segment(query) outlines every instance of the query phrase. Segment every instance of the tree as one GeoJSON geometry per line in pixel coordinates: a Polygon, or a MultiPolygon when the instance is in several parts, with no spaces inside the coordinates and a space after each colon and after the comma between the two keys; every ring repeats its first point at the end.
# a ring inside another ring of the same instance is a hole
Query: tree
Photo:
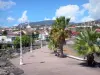
{"type": "Polygon", "coordinates": [[[60,51],[60,57],[64,57],[63,50],[63,46],[65,43],[65,38],[69,36],[68,35],[65,29],[67,27],[70,20],[69,17],[67,20],[64,16],[60,16],[62,17],[56,18],[55,22],[52,26],[51,33],[50,31],[50,36],[49,36],[51,41],[49,41],[49,46],[51,42],[52,44],[53,42],[52,47],[53,47],[58,49],[59,47],[60,51]]]}
{"type": "Polygon", "coordinates": [[[23,35],[22,38],[22,46],[25,47],[26,47],[30,45],[30,36],[26,35],[23,35]]]}
{"type": "Polygon", "coordinates": [[[51,38],[49,36],[49,40],[48,47],[50,50],[54,50],[54,53],[58,52],[57,51],[57,42],[56,42],[51,38]]]}
{"type": "Polygon", "coordinates": [[[3,31],[2,35],[6,35],[5,36],[7,35],[7,31],[5,31],[7,30],[3,31]]]}
{"type": "MultiPolygon", "coordinates": [[[[25,47],[29,46],[30,44],[30,36],[26,35],[23,35],[22,38],[22,46],[25,47]]],[[[16,38],[14,41],[14,46],[17,48],[21,47],[20,46],[20,39],[21,38],[17,37],[16,38]]],[[[32,41],[33,43],[33,38],[32,41]]]]}
{"type": "Polygon", "coordinates": [[[20,38],[18,37],[16,37],[14,41],[14,44],[15,48],[19,48],[20,46],[20,38]]]}
{"type": "Polygon", "coordinates": [[[100,38],[100,34],[94,31],[91,31],[87,30],[85,31],[80,33],[76,39],[75,44],[75,50],[77,50],[80,55],[83,55],[87,57],[87,60],[86,61],[88,65],[94,65],[94,61],[95,63],[94,58],[94,54],[100,52],[100,44],[97,43],[100,43],[100,41],[96,40],[99,38],[100,38]]]}
{"type": "Polygon", "coordinates": [[[39,35],[39,32],[33,32],[32,35],[33,40],[34,39],[38,39],[39,35]]]}

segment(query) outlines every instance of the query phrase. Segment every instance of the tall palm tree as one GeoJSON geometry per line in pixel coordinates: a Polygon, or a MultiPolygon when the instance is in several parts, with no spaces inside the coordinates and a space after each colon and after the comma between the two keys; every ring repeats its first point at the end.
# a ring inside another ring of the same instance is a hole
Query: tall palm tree
{"type": "Polygon", "coordinates": [[[67,27],[70,20],[69,17],[67,20],[64,16],[60,16],[62,17],[56,18],[55,22],[52,26],[52,28],[50,34],[50,38],[53,42],[55,46],[55,47],[60,49],[60,56],[63,57],[64,56],[63,51],[63,46],[65,43],[65,38],[69,36],[68,35],[66,31],[65,30],[66,26],[67,27]]]}
{"type": "Polygon", "coordinates": [[[58,36],[55,34],[59,31],[58,30],[56,26],[52,26],[52,28],[49,34],[49,41],[48,45],[49,43],[48,47],[52,50],[54,50],[54,52],[57,51],[57,41],[55,40],[58,40],[54,37],[58,36]]]}
{"type": "Polygon", "coordinates": [[[100,42],[100,41],[96,40],[99,38],[100,38],[100,34],[94,31],[91,31],[87,30],[85,31],[80,33],[78,37],[76,38],[75,45],[75,50],[77,50],[80,55],[83,55],[87,56],[87,61],[86,61],[88,65],[93,65],[94,63],[94,53],[100,52],[100,47],[98,43],[100,42]]]}

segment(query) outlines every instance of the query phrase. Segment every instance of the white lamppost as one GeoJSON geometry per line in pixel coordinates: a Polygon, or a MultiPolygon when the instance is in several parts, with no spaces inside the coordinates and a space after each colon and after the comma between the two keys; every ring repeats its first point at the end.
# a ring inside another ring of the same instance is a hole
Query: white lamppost
{"type": "Polygon", "coordinates": [[[29,33],[30,37],[30,52],[32,52],[32,29],[30,25],[29,26],[29,22],[28,21],[28,26],[26,27],[29,33]]]}
{"type": "Polygon", "coordinates": [[[41,42],[41,49],[43,45],[42,40],[43,35],[42,33],[40,38],[41,42]]]}
{"type": "Polygon", "coordinates": [[[20,65],[23,65],[23,58],[22,47],[22,39],[21,28],[22,27],[20,23],[20,65]]]}
{"type": "Polygon", "coordinates": [[[41,47],[41,49],[43,45],[42,44],[42,38],[43,36],[41,32],[39,35],[39,36],[41,47]]]}
{"type": "Polygon", "coordinates": [[[41,49],[43,47],[42,40],[41,38],[41,49]]]}
{"type": "Polygon", "coordinates": [[[86,25],[84,21],[84,32],[86,29],[86,25]]]}
{"type": "Polygon", "coordinates": [[[92,26],[90,26],[91,30],[92,32],[92,26]]]}

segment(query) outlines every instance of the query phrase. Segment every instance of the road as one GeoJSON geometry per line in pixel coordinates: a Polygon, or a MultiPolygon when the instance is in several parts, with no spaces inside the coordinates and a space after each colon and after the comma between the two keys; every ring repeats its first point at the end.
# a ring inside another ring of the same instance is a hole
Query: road
{"type": "Polygon", "coordinates": [[[16,66],[24,70],[25,75],[100,75],[100,68],[92,68],[81,65],[79,64],[84,62],[82,61],[81,61],[73,59],[66,57],[68,58],[59,58],[55,56],[52,54],[51,55],[51,51],[47,48],[47,46],[42,47],[44,48],[34,50],[33,53],[28,52],[23,55],[24,64],[26,65],[21,65],[20,67],[19,62],[19,58],[15,58],[10,61],[16,66]]]}

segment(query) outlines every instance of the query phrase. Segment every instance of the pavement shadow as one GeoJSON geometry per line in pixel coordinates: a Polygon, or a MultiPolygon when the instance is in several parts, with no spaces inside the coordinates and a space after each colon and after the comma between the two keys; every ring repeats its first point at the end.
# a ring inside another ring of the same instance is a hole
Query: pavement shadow
{"type": "Polygon", "coordinates": [[[83,66],[81,67],[85,67],[96,68],[100,68],[100,62],[96,62],[95,65],[88,65],[84,62],[77,64],[83,66]]]}
{"type": "Polygon", "coordinates": [[[25,63],[22,65],[28,65],[33,63],[25,63]]]}
{"type": "MultiPolygon", "coordinates": [[[[29,65],[34,63],[35,62],[27,63],[29,62],[22,64],[24,65],[29,65]]],[[[42,64],[43,63],[47,63],[44,61],[39,61],[41,62],[36,62],[42,64]]]]}

